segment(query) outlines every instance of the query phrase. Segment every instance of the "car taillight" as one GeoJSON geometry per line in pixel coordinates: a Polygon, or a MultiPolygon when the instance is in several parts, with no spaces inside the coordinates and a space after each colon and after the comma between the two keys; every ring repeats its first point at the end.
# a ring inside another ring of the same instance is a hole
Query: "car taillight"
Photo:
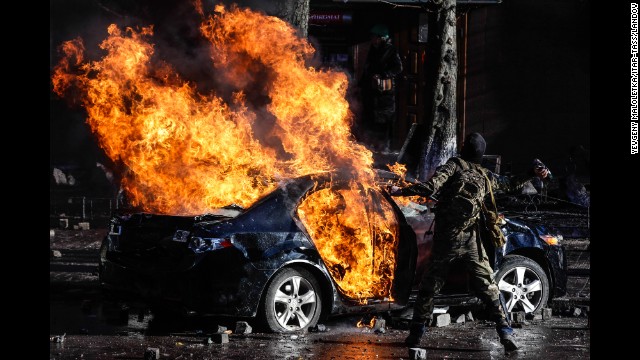
{"type": "Polygon", "coordinates": [[[226,248],[233,246],[233,241],[229,238],[212,238],[192,237],[189,243],[189,247],[196,252],[201,253],[199,252],[211,251],[226,248]]]}
{"type": "Polygon", "coordinates": [[[540,235],[539,237],[549,245],[559,245],[559,242],[563,239],[562,235],[551,235],[545,234],[547,235],[540,235]]]}

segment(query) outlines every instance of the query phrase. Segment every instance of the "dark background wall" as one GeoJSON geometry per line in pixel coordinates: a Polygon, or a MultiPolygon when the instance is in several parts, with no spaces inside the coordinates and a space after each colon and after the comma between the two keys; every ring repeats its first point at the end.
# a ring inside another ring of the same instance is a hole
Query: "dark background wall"
{"type": "Polygon", "coordinates": [[[510,163],[514,172],[521,171],[528,167],[532,158],[539,157],[558,175],[563,174],[567,157],[575,147],[582,146],[588,152],[590,144],[590,0],[504,0],[501,4],[470,10],[468,23],[466,133],[477,131],[484,134],[488,142],[487,153],[501,155],[504,170],[510,163]]]}

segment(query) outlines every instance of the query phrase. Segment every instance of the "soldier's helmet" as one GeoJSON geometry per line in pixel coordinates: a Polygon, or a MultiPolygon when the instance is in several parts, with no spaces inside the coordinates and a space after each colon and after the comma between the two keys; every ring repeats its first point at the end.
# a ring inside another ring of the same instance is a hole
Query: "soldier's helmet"
{"type": "Polygon", "coordinates": [[[463,146],[461,154],[462,159],[474,163],[481,164],[483,156],[485,152],[486,147],[486,143],[484,139],[480,133],[474,132],[466,136],[463,146]]]}
{"type": "Polygon", "coordinates": [[[382,24],[376,24],[371,28],[370,32],[371,34],[385,39],[389,37],[389,31],[387,26],[382,24]]]}

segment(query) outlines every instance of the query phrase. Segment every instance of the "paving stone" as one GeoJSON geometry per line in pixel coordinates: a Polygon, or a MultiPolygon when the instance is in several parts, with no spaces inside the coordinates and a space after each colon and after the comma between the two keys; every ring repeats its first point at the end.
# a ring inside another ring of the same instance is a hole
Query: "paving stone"
{"type": "Polygon", "coordinates": [[[409,359],[412,360],[427,360],[426,349],[418,348],[409,348],[409,359]]]}
{"type": "Polygon", "coordinates": [[[252,327],[245,321],[237,321],[236,324],[235,333],[238,334],[248,334],[252,332],[252,327]]]}
{"type": "Polygon", "coordinates": [[[159,348],[147,348],[144,354],[144,360],[155,360],[160,358],[160,352],[159,348]]]}
{"type": "Polygon", "coordinates": [[[447,314],[439,314],[436,318],[436,325],[437,327],[441,327],[450,325],[451,321],[451,319],[450,314],[446,313],[447,314]]]}

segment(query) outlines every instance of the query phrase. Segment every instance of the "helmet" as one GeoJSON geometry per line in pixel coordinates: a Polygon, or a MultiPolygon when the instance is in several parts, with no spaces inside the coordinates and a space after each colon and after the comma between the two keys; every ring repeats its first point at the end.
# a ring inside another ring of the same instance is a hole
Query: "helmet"
{"type": "Polygon", "coordinates": [[[465,160],[475,163],[480,164],[482,163],[482,159],[485,152],[486,147],[486,143],[484,139],[481,134],[475,132],[467,135],[464,142],[461,153],[461,157],[465,160]]]}
{"type": "Polygon", "coordinates": [[[389,31],[386,25],[380,24],[376,24],[371,28],[370,33],[384,38],[389,36],[389,31]]]}

